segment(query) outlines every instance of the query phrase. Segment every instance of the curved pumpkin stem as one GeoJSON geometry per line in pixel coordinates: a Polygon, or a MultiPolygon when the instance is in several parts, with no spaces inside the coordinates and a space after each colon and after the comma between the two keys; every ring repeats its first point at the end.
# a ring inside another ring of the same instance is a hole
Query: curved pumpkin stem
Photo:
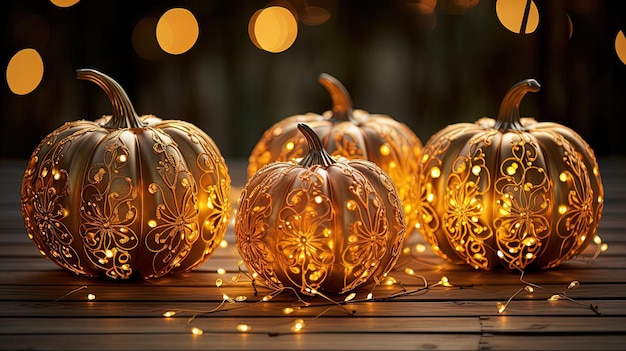
{"type": "Polygon", "coordinates": [[[299,163],[299,165],[306,167],[311,167],[315,165],[320,165],[326,167],[331,165],[336,162],[324,148],[320,139],[313,129],[307,125],[300,122],[297,126],[298,130],[304,135],[308,142],[309,150],[307,154],[303,157],[299,163]]]}
{"type": "Polygon", "coordinates": [[[527,92],[538,92],[542,86],[534,79],[526,79],[512,86],[505,96],[501,104],[497,118],[497,120],[494,128],[501,131],[512,130],[525,130],[520,121],[519,106],[523,98],[527,92]]]}
{"type": "Polygon", "coordinates": [[[326,73],[322,73],[318,79],[319,83],[328,91],[331,96],[333,108],[332,109],[332,115],[331,120],[338,121],[350,121],[354,123],[358,123],[352,118],[353,107],[350,95],[344,86],[337,79],[326,73]]]}
{"type": "Polygon", "coordinates": [[[91,69],[77,69],[77,79],[90,81],[96,84],[105,91],[112,105],[113,111],[112,117],[104,127],[113,129],[126,128],[139,128],[145,126],[139,118],[128,96],[121,86],[114,80],[108,76],[98,71],[91,69]]]}

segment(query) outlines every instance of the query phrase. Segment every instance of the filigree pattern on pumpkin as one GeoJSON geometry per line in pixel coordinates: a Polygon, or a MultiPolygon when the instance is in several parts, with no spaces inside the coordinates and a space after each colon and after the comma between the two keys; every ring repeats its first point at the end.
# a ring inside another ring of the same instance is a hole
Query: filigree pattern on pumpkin
{"type": "Polygon", "coordinates": [[[447,180],[445,199],[447,207],[443,217],[445,228],[448,234],[447,238],[451,246],[465,262],[474,267],[484,267],[488,265],[487,247],[485,242],[491,238],[493,234],[488,224],[484,222],[484,213],[487,209],[482,198],[491,190],[489,170],[486,166],[482,147],[488,144],[472,143],[469,155],[458,157],[453,166],[453,171],[449,176],[447,180]]]}
{"type": "Polygon", "coordinates": [[[40,174],[35,175],[32,163],[29,167],[35,180],[35,186],[29,190],[29,196],[32,200],[32,223],[29,216],[26,222],[29,234],[40,249],[44,248],[60,264],[69,270],[82,271],[80,258],[73,247],[73,237],[63,222],[67,214],[66,209],[61,205],[61,200],[69,194],[67,183],[67,174],[65,170],[54,168],[49,161],[42,165],[40,174]],[[30,226],[35,226],[39,235],[32,235],[33,230],[30,226]]]}
{"type": "Polygon", "coordinates": [[[85,253],[93,265],[99,268],[108,276],[112,278],[129,278],[133,272],[131,265],[131,251],[139,245],[137,235],[132,228],[137,218],[137,210],[133,203],[137,196],[136,187],[130,178],[117,175],[119,168],[124,167],[124,163],[118,163],[121,155],[128,156],[128,151],[123,144],[118,144],[113,137],[106,147],[102,164],[93,164],[87,172],[86,182],[81,191],[81,218],[82,222],[79,228],[79,232],[82,239],[85,253]]]}
{"type": "Polygon", "coordinates": [[[349,234],[346,247],[342,255],[344,264],[349,271],[344,278],[344,291],[352,290],[371,276],[371,271],[377,269],[383,257],[387,252],[388,238],[387,234],[388,224],[385,210],[382,204],[382,200],[371,184],[365,179],[357,179],[348,189],[354,196],[347,200],[345,204],[347,214],[344,216],[355,219],[348,225],[349,234]]]}
{"type": "Polygon", "coordinates": [[[228,220],[231,209],[230,206],[230,199],[228,195],[230,186],[227,182],[227,172],[221,163],[216,161],[216,155],[211,155],[207,153],[203,153],[198,156],[197,161],[198,167],[202,172],[198,184],[200,190],[205,192],[208,196],[206,207],[210,210],[203,213],[207,213],[202,222],[201,234],[201,238],[206,244],[212,251],[218,243],[216,242],[217,236],[225,232],[228,225],[228,220]]]}
{"type": "Polygon", "coordinates": [[[553,133],[554,140],[563,147],[564,151],[563,157],[564,165],[570,168],[563,171],[559,176],[559,181],[566,184],[569,190],[567,193],[567,205],[560,205],[558,211],[560,216],[556,225],[556,233],[562,240],[559,257],[563,257],[548,264],[549,266],[553,266],[577,253],[580,247],[582,246],[586,239],[583,233],[589,233],[596,219],[596,215],[593,212],[594,193],[590,181],[589,171],[586,167],[580,156],[575,150],[570,143],[561,136],[553,133]]]}
{"type": "Polygon", "coordinates": [[[286,195],[284,205],[278,213],[278,242],[276,243],[281,266],[289,280],[295,285],[300,287],[303,292],[309,289],[318,289],[320,285],[326,278],[335,259],[332,248],[334,243],[332,230],[335,216],[330,198],[322,192],[321,187],[324,182],[314,167],[298,175],[302,187],[295,187],[286,195]]]}
{"type": "Polygon", "coordinates": [[[174,141],[162,133],[153,130],[153,136],[155,157],[160,155],[161,159],[155,169],[160,178],[160,182],[154,182],[148,185],[148,193],[161,200],[155,211],[155,218],[148,221],[148,226],[152,228],[146,235],[144,241],[146,246],[153,254],[153,267],[158,275],[166,273],[172,267],[176,267],[189,253],[193,244],[198,240],[200,233],[198,222],[199,209],[197,201],[197,185],[193,177],[187,168],[174,141]],[[164,265],[168,268],[158,271],[164,265]]]}
{"type": "Polygon", "coordinates": [[[551,222],[549,214],[551,203],[550,192],[552,187],[544,168],[538,159],[537,145],[519,132],[512,140],[511,155],[500,163],[499,177],[495,180],[495,188],[497,196],[498,214],[494,222],[496,230],[498,249],[502,259],[513,269],[523,269],[531,263],[547,247],[550,234],[551,222]]]}

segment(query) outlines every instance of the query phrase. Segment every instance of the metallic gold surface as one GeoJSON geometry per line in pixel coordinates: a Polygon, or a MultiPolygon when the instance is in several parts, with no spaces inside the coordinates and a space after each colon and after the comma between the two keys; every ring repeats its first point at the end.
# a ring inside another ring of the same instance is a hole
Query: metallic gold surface
{"type": "Polygon", "coordinates": [[[235,231],[237,247],[248,268],[270,287],[276,289],[290,286],[305,294],[313,294],[317,291],[345,293],[363,284],[377,283],[392,269],[401,251],[406,231],[406,223],[397,192],[391,178],[372,162],[364,160],[350,160],[343,158],[331,158],[323,148],[321,142],[313,130],[304,124],[299,124],[298,128],[309,142],[307,155],[299,162],[274,162],[258,170],[248,181],[242,192],[236,216],[235,231]]]}
{"type": "Polygon", "coordinates": [[[425,145],[420,163],[419,188],[419,229],[436,253],[452,262],[466,263],[475,268],[489,270],[502,265],[507,269],[544,268],[553,267],[578,254],[593,240],[600,220],[604,201],[604,194],[598,166],[593,152],[585,141],[571,129],[555,123],[540,123],[531,118],[519,118],[519,105],[525,93],[538,91],[540,87],[535,80],[525,80],[512,87],[503,100],[497,120],[482,118],[475,123],[460,123],[448,126],[431,137],[425,145]]]}
{"type": "Polygon", "coordinates": [[[322,115],[311,113],[287,117],[267,129],[252,151],[249,158],[248,177],[267,164],[278,161],[282,162],[295,160],[304,156],[308,150],[307,140],[297,129],[297,123],[306,123],[319,135],[325,149],[333,156],[340,156],[350,159],[364,159],[374,162],[393,179],[405,212],[408,234],[412,232],[417,222],[417,204],[419,199],[414,197],[418,164],[423,144],[409,127],[387,115],[373,114],[353,108],[350,96],[343,85],[330,75],[322,74],[318,80],[328,91],[331,96],[333,104],[332,110],[326,112],[322,115]]]}
{"type": "Polygon", "coordinates": [[[113,106],[113,114],[96,121],[70,121],[48,135],[33,152],[23,178],[22,191],[22,211],[28,234],[42,254],[59,265],[77,274],[125,279],[135,275],[145,278],[158,277],[168,273],[192,270],[210,257],[225,233],[230,212],[230,178],[224,161],[212,139],[198,128],[187,122],[161,119],[150,115],[138,117],[122,88],[108,76],[94,70],[78,70],[78,77],[98,84],[107,94],[113,106]]]}

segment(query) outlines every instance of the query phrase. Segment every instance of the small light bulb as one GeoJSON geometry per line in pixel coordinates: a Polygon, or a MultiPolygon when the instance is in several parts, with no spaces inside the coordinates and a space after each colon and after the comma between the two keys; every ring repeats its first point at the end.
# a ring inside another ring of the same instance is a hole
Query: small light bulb
{"type": "Polygon", "coordinates": [[[367,295],[366,299],[369,300],[373,298],[373,293],[371,292],[367,295]]]}
{"type": "Polygon", "coordinates": [[[90,301],[92,301],[96,299],[96,295],[91,293],[87,295],[87,299],[90,301]]]}
{"type": "Polygon", "coordinates": [[[575,280],[573,281],[569,284],[568,289],[575,289],[579,287],[580,285],[579,281],[575,280]]]}
{"type": "Polygon", "coordinates": [[[167,311],[163,313],[163,316],[167,318],[174,317],[172,316],[176,315],[176,313],[175,311],[167,311]]]}
{"type": "Polygon", "coordinates": [[[354,293],[351,293],[347,296],[346,297],[344,300],[346,302],[350,301],[350,300],[354,299],[355,296],[356,298],[356,293],[352,292],[354,293]]]}
{"type": "Polygon", "coordinates": [[[199,328],[195,327],[194,327],[191,329],[191,333],[194,335],[201,335],[203,334],[203,330],[199,328]]]}
{"type": "Polygon", "coordinates": [[[283,314],[288,314],[286,315],[293,313],[294,311],[294,309],[290,307],[287,307],[283,309],[283,314]]]}
{"type": "Polygon", "coordinates": [[[528,292],[530,293],[534,292],[534,288],[530,286],[526,285],[524,289],[528,292]]]}
{"type": "Polygon", "coordinates": [[[220,242],[220,247],[223,248],[227,248],[229,245],[228,241],[224,239],[220,242]]]}
{"type": "Polygon", "coordinates": [[[215,283],[217,287],[221,287],[222,283],[223,285],[223,280],[221,278],[217,278],[215,283]]]}
{"type": "Polygon", "coordinates": [[[247,332],[251,330],[251,327],[249,325],[245,324],[240,324],[236,326],[237,331],[242,332],[242,333],[247,332]]]}
{"type": "Polygon", "coordinates": [[[560,295],[556,294],[554,295],[553,295],[547,300],[550,301],[556,301],[560,299],[560,295]]]}
{"type": "Polygon", "coordinates": [[[226,272],[227,271],[223,268],[218,268],[217,271],[218,274],[221,275],[225,274],[226,272]]]}
{"type": "Polygon", "coordinates": [[[446,277],[448,276],[442,276],[441,280],[440,281],[441,285],[449,287],[450,286],[452,286],[449,282],[448,278],[446,277]]]}
{"type": "Polygon", "coordinates": [[[305,325],[304,320],[300,319],[297,319],[294,323],[293,328],[292,326],[292,331],[297,332],[301,331],[305,325]]]}
{"type": "Polygon", "coordinates": [[[506,305],[500,302],[497,302],[496,305],[498,309],[498,313],[503,313],[505,311],[506,307],[506,305]]]}
{"type": "Polygon", "coordinates": [[[414,275],[415,273],[415,272],[412,268],[406,267],[404,270],[404,272],[408,275],[414,275]]]}

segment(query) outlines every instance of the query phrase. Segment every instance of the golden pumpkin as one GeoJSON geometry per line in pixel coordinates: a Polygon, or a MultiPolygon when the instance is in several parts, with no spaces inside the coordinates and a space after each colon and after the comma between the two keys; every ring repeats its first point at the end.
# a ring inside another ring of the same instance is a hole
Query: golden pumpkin
{"type": "Polygon", "coordinates": [[[23,177],[21,205],[27,232],[42,254],[59,265],[77,274],[124,279],[134,276],[149,278],[193,269],[208,259],[224,236],[230,212],[230,179],[227,167],[217,147],[209,136],[193,125],[184,121],[162,120],[150,114],[139,118],[122,87],[111,78],[95,70],[78,70],[77,78],[94,82],[106,92],[113,107],[113,114],[94,122],[81,120],[67,123],[48,135],[33,152],[23,177]]]}
{"type": "Polygon", "coordinates": [[[333,156],[342,156],[349,159],[364,159],[374,162],[392,178],[395,184],[404,208],[409,233],[413,230],[417,222],[417,203],[419,199],[414,197],[415,182],[422,143],[409,127],[387,115],[373,114],[353,108],[350,96],[344,86],[333,77],[327,74],[320,74],[319,81],[331,95],[333,108],[322,115],[311,113],[288,117],[278,122],[265,131],[262,137],[257,143],[249,156],[248,177],[252,176],[257,170],[269,163],[277,161],[289,161],[303,157],[309,149],[306,140],[297,128],[297,123],[306,123],[319,135],[325,149],[333,156]]]}
{"type": "Polygon", "coordinates": [[[251,272],[256,274],[268,286],[275,289],[290,287],[310,295],[323,291],[335,293],[344,293],[371,282],[379,282],[393,267],[401,251],[406,231],[406,222],[393,181],[374,163],[364,160],[334,159],[325,151],[319,138],[311,128],[304,124],[299,124],[298,128],[308,141],[308,153],[298,162],[274,162],[258,170],[248,181],[241,194],[235,222],[236,243],[243,260],[251,272]]]}
{"type": "Polygon", "coordinates": [[[436,253],[452,262],[468,264],[473,267],[488,270],[501,266],[507,269],[544,268],[554,267],[580,253],[595,236],[603,207],[603,187],[594,153],[585,141],[571,129],[556,123],[538,122],[532,118],[520,118],[519,105],[526,92],[538,92],[541,86],[531,78],[514,85],[506,95],[501,105],[497,119],[481,118],[475,123],[459,123],[448,126],[431,137],[424,146],[418,181],[420,194],[419,229],[436,253]]]}

